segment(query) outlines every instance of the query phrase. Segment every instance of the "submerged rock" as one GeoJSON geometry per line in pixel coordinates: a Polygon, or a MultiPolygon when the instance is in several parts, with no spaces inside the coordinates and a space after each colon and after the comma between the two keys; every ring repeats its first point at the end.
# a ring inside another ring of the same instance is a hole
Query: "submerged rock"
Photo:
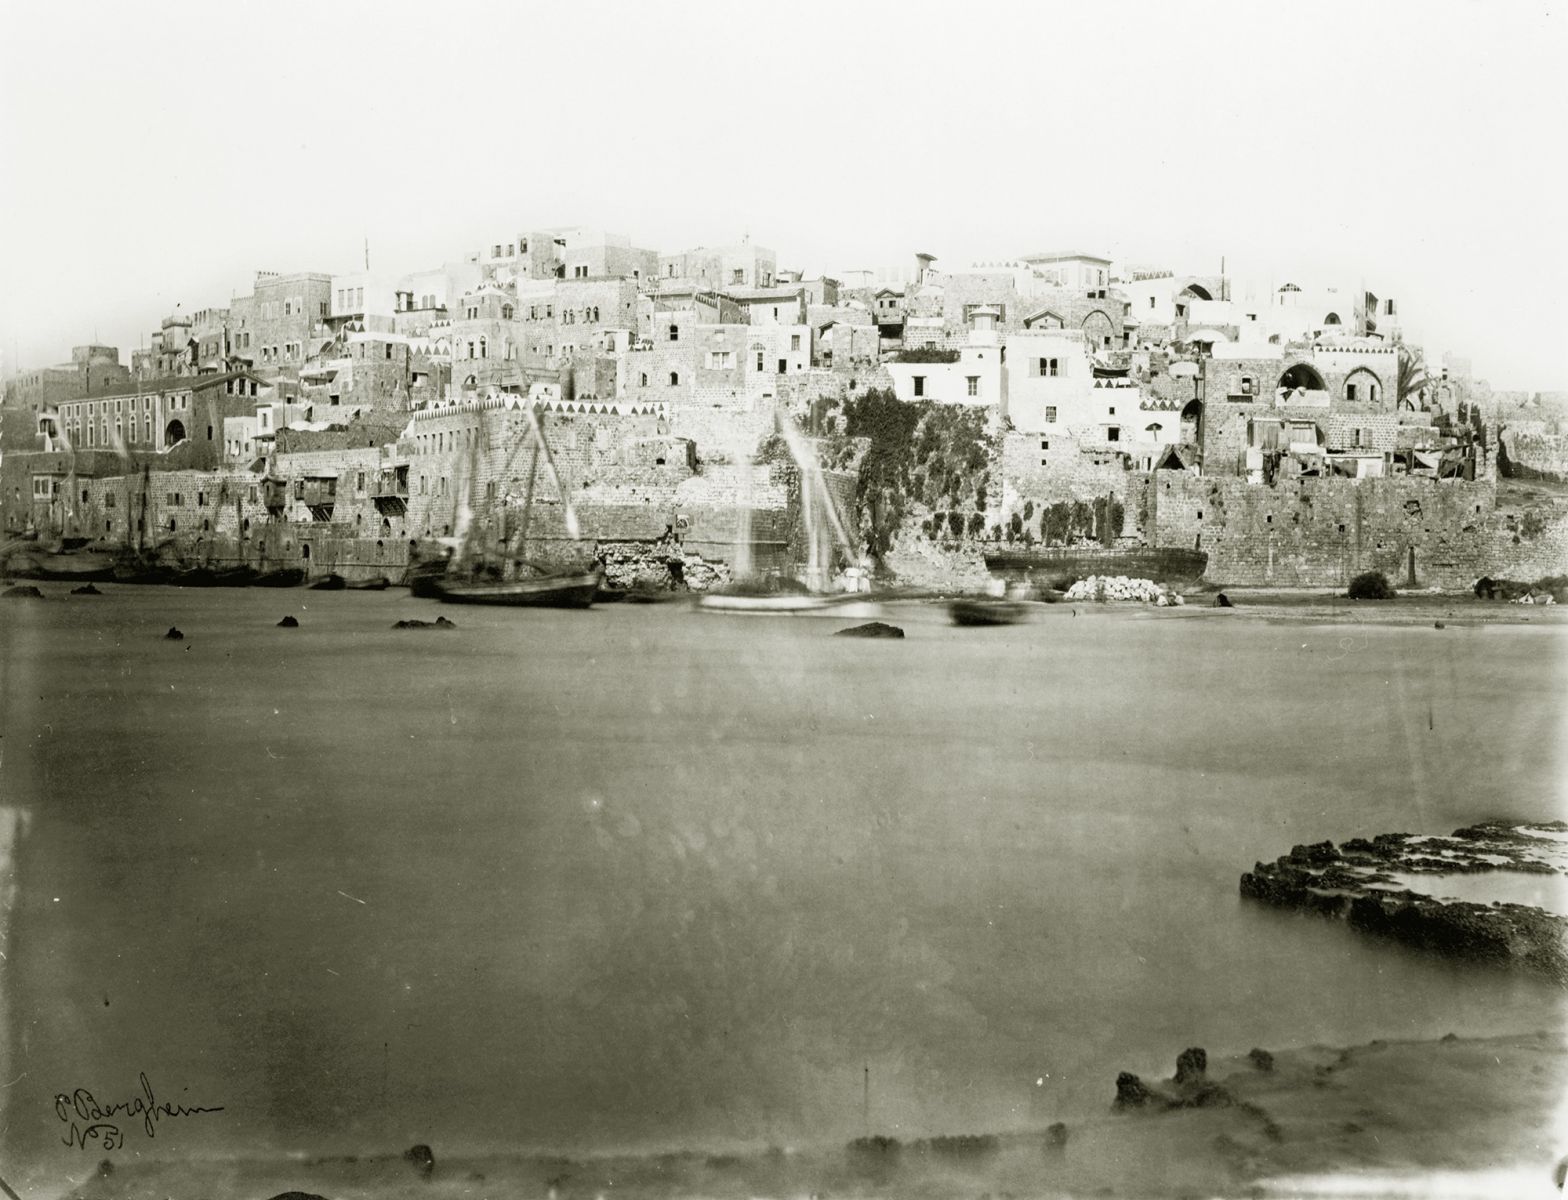
{"type": "Polygon", "coordinates": [[[433,622],[415,619],[401,620],[393,624],[392,629],[456,629],[455,623],[439,615],[433,622]]]}
{"type": "Polygon", "coordinates": [[[403,1158],[420,1174],[428,1179],[433,1173],[435,1163],[433,1153],[430,1147],[424,1144],[417,1144],[404,1152],[403,1158]]]}
{"type": "Polygon", "coordinates": [[[299,622],[293,615],[286,615],[277,623],[277,627],[286,628],[295,628],[299,627],[299,622]]]}
{"type": "Polygon", "coordinates": [[[177,627],[171,627],[164,636],[164,640],[183,640],[185,636],[177,627]]]}
{"type": "Polygon", "coordinates": [[[835,631],[835,636],[866,638],[904,638],[905,634],[902,628],[889,624],[877,621],[873,621],[864,624],[835,631]]]}
{"type": "Polygon", "coordinates": [[[101,595],[102,593],[91,583],[86,584],[72,589],[70,594],[77,595],[101,595]]]}
{"type": "Polygon", "coordinates": [[[1184,1085],[1202,1082],[1206,1076],[1207,1064],[1206,1050],[1200,1048],[1190,1048],[1185,1050],[1178,1056],[1175,1079],[1175,1084],[1184,1085]]]}
{"type": "Polygon", "coordinates": [[[1141,1109],[1153,1106],[1164,1107],[1164,1099],[1144,1084],[1137,1075],[1127,1072],[1122,1072],[1117,1075],[1116,1086],[1116,1096],[1112,1106],[1115,1111],[1124,1111],[1130,1109],[1141,1109]]]}
{"type": "Polygon", "coordinates": [[[17,585],[6,589],[3,593],[0,593],[0,598],[11,598],[15,599],[26,598],[43,598],[42,592],[36,587],[29,585],[17,585]]]}
{"type": "Polygon", "coordinates": [[[1568,985],[1568,918],[1531,905],[1497,902],[1488,904],[1442,898],[1411,889],[1408,876],[1465,876],[1502,872],[1533,876],[1565,873],[1560,842],[1538,834],[1562,832],[1546,825],[1487,820],[1458,830],[1448,837],[1418,837],[1408,834],[1383,834],[1371,840],[1353,838],[1337,849],[1330,841],[1298,846],[1271,864],[1260,863],[1240,877],[1240,895],[1276,906],[1345,920],[1353,928],[1453,958],[1529,971],[1568,985]]]}
{"type": "Polygon", "coordinates": [[[1214,602],[1214,607],[1227,608],[1231,608],[1235,606],[1225,593],[1221,592],[1216,595],[1214,602]]]}

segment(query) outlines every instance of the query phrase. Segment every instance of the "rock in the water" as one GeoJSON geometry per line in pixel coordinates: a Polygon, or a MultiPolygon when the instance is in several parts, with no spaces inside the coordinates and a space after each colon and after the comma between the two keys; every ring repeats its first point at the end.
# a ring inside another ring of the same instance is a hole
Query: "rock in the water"
{"type": "Polygon", "coordinates": [[[902,628],[889,624],[877,621],[873,621],[864,624],[839,630],[835,632],[834,636],[869,638],[904,638],[905,634],[902,628]]]}
{"type": "Polygon", "coordinates": [[[91,583],[86,584],[72,589],[71,594],[76,595],[101,595],[102,593],[91,583]]]}
{"type": "Polygon", "coordinates": [[[183,640],[185,636],[178,628],[172,626],[164,636],[165,640],[183,640]]]}
{"type": "Polygon", "coordinates": [[[299,622],[293,615],[286,615],[277,623],[277,627],[286,628],[295,628],[299,627],[299,622]]]}
{"type": "Polygon", "coordinates": [[[1056,1150],[1065,1149],[1069,1134],[1068,1128],[1065,1123],[1057,1122],[1047,1127],[1047,1144],[1049,1148],[1056,1150]]]}
{"type": "Polygon", "coordinates": [[[431,1148],[424,1144],[417,1144],[404,1152],[403,1158],[408,1162],[422,1175],[428,1179],[433,1173],[434,1167],[434,1157],[431,1148]]]}
{"type": "Polygon", "coordinates": [[[1254,1048],[1248,1052],[1248,1057],[1254,1067],[1260,1071],[1268,1072],[1274,1070],[1274,1056],[1269,1052],[1259,1048],[1254,1048]]]}
{"type": "Polygon", "coordinates": [[[36,587],[29,585],[16,585],[5,590],[0,596],[6,598],[43,598],[41,591],[36,587]]]}
{"type": "Polygon", "coordinates": [[[1116,1084],[1117,1092],[1113,1107],[1116,1112],[1132,1108],[1144,1108],[1156,1103],[1159,1098],[1141,1080],[1137,1075],[1126,1072],[1118,1073],[1116,1084]]]}
{"type": "Polygon", "coordinates": [[[288,1191],[274,1196],[269,1200],[326,1200],[326,1198],[314,1193],[307,1193],[300,1191],[288,1191]]]}
{"type": "Polygon", "coordinates": [[[1214,607],[1227,608],[1235,607],[1232,602],[1225,593],[1221,592],[1216,595],[1214,602],[1214,607]]]}
{"type": "Polygon", "coordinates": [[[1445,623],[1441,621],[1437,621],[1433,623],[1435,628],[1440,630],[1445,628],[1445,623]]]}
{"type": "Polygon", "coordinates": [[[1204,1081],[1206,1074],[1206,1051],[1201,1048],[1190,1048],[1185,1050],[1178,1056],[1175,1079],[1177,1085],[1195,1084],[1204,1081]]]}
{"type": "Polygon", "coordinates": [[[456,628],[455,623],[439,615],[433,622],[416,619],[408,619],[395,622],[392,628],[397,629],[451,629],[456,628]]]}

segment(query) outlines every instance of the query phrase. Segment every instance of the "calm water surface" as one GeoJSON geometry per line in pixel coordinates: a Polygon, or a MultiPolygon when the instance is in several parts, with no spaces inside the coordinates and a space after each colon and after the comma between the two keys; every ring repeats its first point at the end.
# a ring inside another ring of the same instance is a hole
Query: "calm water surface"
{"type": "Polygon", "coordinates": [[[903,1135],[1034,1125],[1110,1099],[1117,1069],[1167,1074],[1177,1051],[1547,1028],[1560,1022],[1559,993],[1537,982],[1452,965],[1238,900],[1238,873],[1303,841],[1400,831],[1443,832],[1483,816],[1562,817],[1565,628],[1327,626],[1192,613],[1049,611],[1033,626],[953,630],[930,608],[895,611],[905,642],[832,639],[833,619],[723,617],[622,605],[580,614],[443,608],[396,591],[379,594],[111,588],[91,599],[45,583],[50,599],[0,608],[0,799],[19,830],[7,858],[16,892],[3,952],[5,1159],[51,1169],[103,1157],[62,1147],[53,1094],[83,1085],[103,1099],[130,1099],[145,1071],[160,1097],[226,1111],[129,1131],[124,1155],[401,1149],[705,1147],[847,1139],[870,1126],[903,1135]],[[457,632],[392,632],[396,618],[454,617],[457,632]]]}

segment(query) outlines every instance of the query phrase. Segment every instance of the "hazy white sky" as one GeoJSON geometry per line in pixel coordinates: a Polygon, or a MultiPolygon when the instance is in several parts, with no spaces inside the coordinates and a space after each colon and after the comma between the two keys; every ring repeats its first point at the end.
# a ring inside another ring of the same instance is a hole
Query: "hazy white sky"
{"type": "Polygon", "coordinates": [[[751,237],[808,272],[899,263],[926,249],[946,264],[1062,246],[1195,271],[1216,270],[1221,254],[1243,279],[1360,284],[1400,301],[1402,320],[1431,347],[1467,353],[1495,387],[1568,388],[1562,357],[1568,248],[1561,215],[1568,45],[1562,11],[1548,3],[1030,3],[547,4],[421,3],[17,3],[0,3],[0,339],[7,369],[54,362],[93,337],[130,349],[178,303],[189,311],[247,293],[254,269],[353,271],[369,236],[373,267],[415,270],[525,228],[578,223],[628,233],[638,245],[672,250],[751,237]]]}

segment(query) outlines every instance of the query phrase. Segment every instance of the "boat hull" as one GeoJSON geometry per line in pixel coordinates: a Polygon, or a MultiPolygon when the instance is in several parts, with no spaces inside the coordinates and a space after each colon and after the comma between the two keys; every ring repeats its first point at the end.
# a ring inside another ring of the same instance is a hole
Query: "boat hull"
{"type": "Polygon", "coordinates": [[[109,581],[114,578],[114,562],[110,555],[93,552],[26,552],[13,556],[8,562],[7,573],[20,578],[74,582],[109,581]]]}
{"type": "Polygon", "coordinates": [[[950,619],[954,625],[969,627],[1011,625],[1024,620],[1028,611],[1023,604],[1009,601],[961,600],[952,602],[949,606],[950,619]]]}
{"type": "Polygon", "coordinates": [[[593,603],[600,584],[600,575],[594,574],[535,578],[507,581],[486,581],[463,583],[444,580],[433,581],[432,585],[439,600],[449,603],[521,607],[587,608],[593,603]]]}

